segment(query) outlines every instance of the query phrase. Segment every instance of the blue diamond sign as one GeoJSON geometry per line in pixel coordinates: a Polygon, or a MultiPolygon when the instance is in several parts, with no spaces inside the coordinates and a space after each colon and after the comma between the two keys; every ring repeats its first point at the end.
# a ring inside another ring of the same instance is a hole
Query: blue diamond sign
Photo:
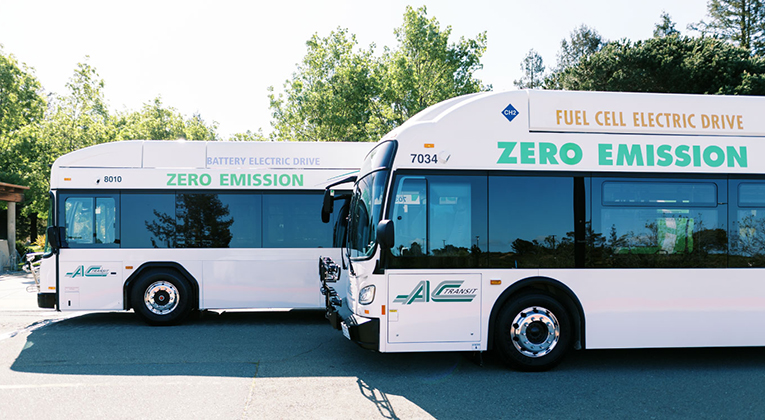
{"type": "Polygon", "coordinates": [[[502,111],[503,116],[508,119],[508,121],[512,122],[515,117],[518,116],[519,112],[510,104],[502,111]]]}

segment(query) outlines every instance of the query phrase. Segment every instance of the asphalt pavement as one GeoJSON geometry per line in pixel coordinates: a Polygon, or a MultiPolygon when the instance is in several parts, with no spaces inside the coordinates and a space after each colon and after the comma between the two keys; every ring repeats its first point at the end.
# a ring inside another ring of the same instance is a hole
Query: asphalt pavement
{"type": "Polygon", "coordinates": [[[34,279],[31,273],[21,272],[6,272],[0,275],[0,340],[27,330],[42,326],[47,323],[81,314],[79,313],[61,313],[51,309],[42,309],[37,306],[37,296],[34,279]],[[28,288],[34,289],[31,293],[28,288]]]}
{"type": "Polygon", "coordinates": [[[52,417],[72,420],[103,419],[399,419],[540,418],[679,419],[764,418],[765,414],[765,348],[593,350],[572,352],[560,366],[548,372],[526,373],[511,371],[489,354],[478,360],[474,354],[453,352],[382,354],[363,350],[329,327],[321,311],[206,311],[178,327],[154,327],[146,325],[133,313],[126,311],[62,313],[36,307],[36,295],[25,290],[34,283],[30,274],[14,273],[0,276],[0,420],[52,417]]]}

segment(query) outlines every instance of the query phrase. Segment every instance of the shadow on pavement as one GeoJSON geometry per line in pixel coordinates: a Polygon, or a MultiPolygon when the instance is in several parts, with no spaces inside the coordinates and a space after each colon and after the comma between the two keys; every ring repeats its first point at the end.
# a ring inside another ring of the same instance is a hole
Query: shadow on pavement
{"type": "Polygon", "coordinates": [[[359,394],[373,402],[384,417],[397,418],[388,396],[401,395],[437,418],[473,417],[477,414],[502,418],[555,417],[577,418],[598,416],[619,417],[652,416],[687,417],[692,413],[723,413],[727,416],[756,417],[765,410],[761,392],[765,384],[765,348],[643,350],[596,350],[573,352],[556,370],[540,373],[522,373],[509,370],[490,354],[484,355],[482,368],[475,355],[458,353],[428,353],[382,354],[361,349],[328,326],[321,311],[293,311],[272,313],[255,312],[217,313],[207,312],[181,326],[153,327],[144,324],[132,313],[97,313],[64,320],[32,332],[11,369],[20,372],[77,375],[199,376],[265,378],[355,377],[359,394]]]}

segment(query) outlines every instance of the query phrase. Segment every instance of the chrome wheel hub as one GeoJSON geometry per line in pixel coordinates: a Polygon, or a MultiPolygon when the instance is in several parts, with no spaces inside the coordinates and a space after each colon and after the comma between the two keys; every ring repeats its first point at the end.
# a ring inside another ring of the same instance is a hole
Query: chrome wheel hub
{"type": "Polygon", "coordinates": [[[520,312],[514,319],[512,324],[510,333],[513,344],[517,350],[525,356],[535,358],[544,356],[550,353],[555,347],[559,341],[560,337],[560,325],[553,313],[542,307],[528,307],[520,312]]]}
{"type": "Polygon", "coordinates": [[[179,298],[179,293],[177,288],[172,283],[164,281],[157,281],[150,285],[145,292],[144,297],[144,303],[151,312],[157,315],[164,315],[173,311],[177,306],[179,298]]]}

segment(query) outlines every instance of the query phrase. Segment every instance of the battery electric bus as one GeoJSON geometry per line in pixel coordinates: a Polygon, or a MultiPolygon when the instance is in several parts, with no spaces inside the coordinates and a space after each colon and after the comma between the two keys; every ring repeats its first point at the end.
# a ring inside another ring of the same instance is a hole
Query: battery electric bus
{"type": "MultiPolygon", "coordinates": [[[[556,365],[569,349],[747,346],[765,346],[765,117],[765,97],[543,91],[483,92],[451,99],[428,108],[385,136],[365,158],[353,188],[348,226],[347,252],[349,279],[346,298],[327,302],[330,322],[359,345],[382,352],[497,350],[507,365],[524,370],[544,370],[556,365]]],[[[339,263],[332,257],[319,259],[324,290],[335,289],[339,263]]]]}
{"type": "MultiPolygon", "coordinates": [[[[38,306],[61,310],[133,310],[150,324],[177,324],[192,310],[254,308],[322,308],[324,303],[315,281],[318,275],[315,261],[321,255],[339,256],[339,248],[333,246],[333,226],[321,223],[319,210],[325,186],[358,172],[358,165],[373,145],[356,143],[209,142],[180,141],[125,141],[96,145],[64,155],[55,161],[51,173],[50,209],[48,235],[51,248],[41,261],[38,306]]],[[[337,214],[327,215],[334,225],[337,214]]]]}

